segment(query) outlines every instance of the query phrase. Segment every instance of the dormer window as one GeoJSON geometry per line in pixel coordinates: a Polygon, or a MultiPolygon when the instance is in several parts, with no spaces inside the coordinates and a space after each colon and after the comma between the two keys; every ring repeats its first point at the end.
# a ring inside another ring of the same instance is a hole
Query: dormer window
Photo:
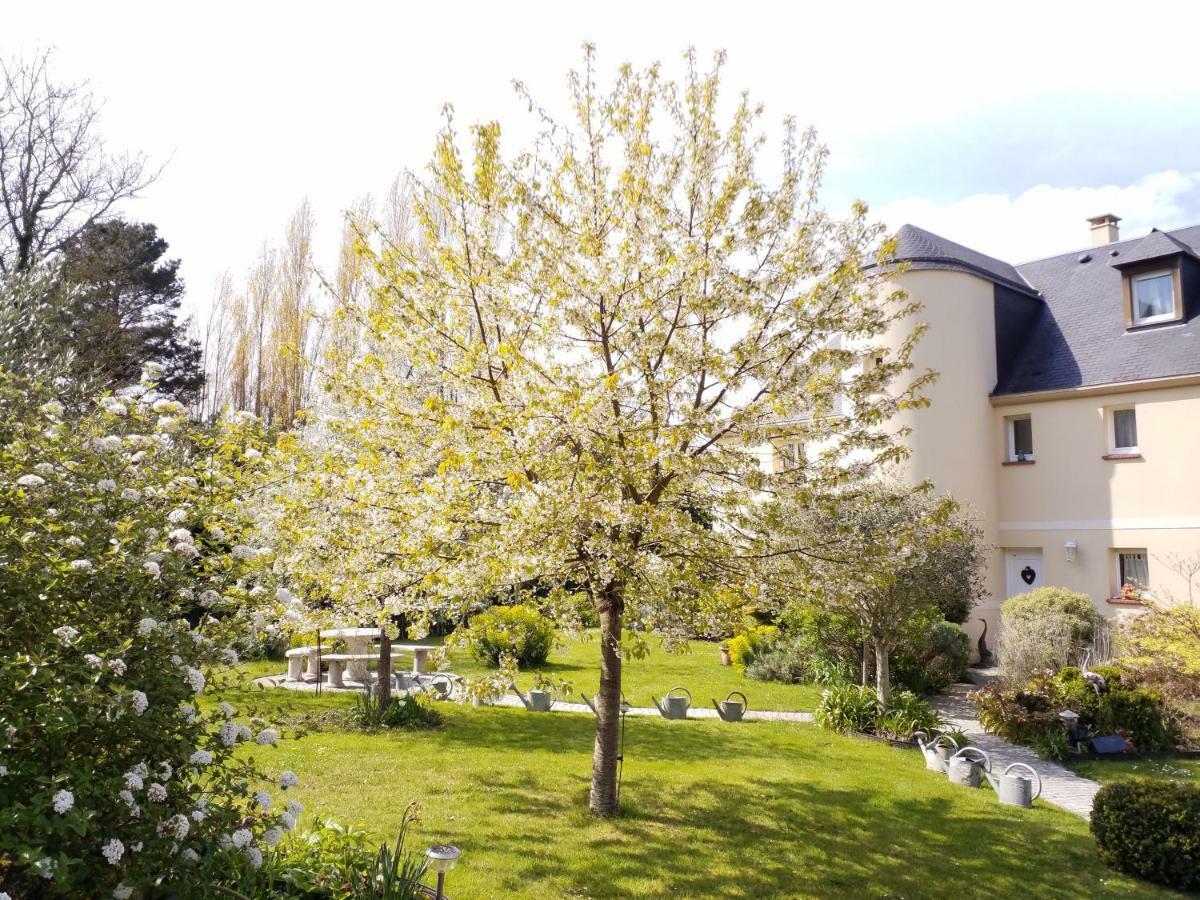
{"type": "Polygon", "coordinates": [[[1166,269],[1139,275],[1130,276],[1132,308],[1131,325],[1138,326],[1175,320],[1177,318],[1175,293],[1176,283],[1175,269],[1166,269]]]}

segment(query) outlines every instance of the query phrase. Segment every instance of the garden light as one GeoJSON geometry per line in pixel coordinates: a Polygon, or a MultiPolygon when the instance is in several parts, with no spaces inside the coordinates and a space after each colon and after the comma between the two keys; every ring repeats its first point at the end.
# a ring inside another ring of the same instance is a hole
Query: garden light
{"type": "Polygon", "coordinates": [[[448,845],[432,845],[426,852],[430,867],[437,875],[436,900],[444,900],[444,890],[445,874],[455,866],[461,855],[461,852],[456,846],[448,845]]]}
{"type": "Polygon", "coordinates": [[[1077,541],[1069,540],[1064,543],[1065,556],[1068,563],[1072,563],[1075,561],[1078,547],[1077,541]]]}

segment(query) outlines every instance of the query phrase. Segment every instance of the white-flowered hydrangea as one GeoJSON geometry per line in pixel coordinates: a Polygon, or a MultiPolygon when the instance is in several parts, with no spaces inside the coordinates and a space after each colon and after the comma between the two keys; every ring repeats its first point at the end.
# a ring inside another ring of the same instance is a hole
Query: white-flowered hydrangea
{"type": "Polygon", "coordinates": [[[192,542],[194,538],[191,532],[185,528],[176,528],[169,532],[168,536],[168,540],[172,542],[192,542]]]}
{"type": "Polygon", "coordinates": [[[264,845],[270,847],[278,845],[282,839],[283,833],[280,827],[272,826],[263,833],[261,840],[264,845]]]}
{"type": "Polygon", "coordinates": [[[280,788],[285,789],[296,786],[300,783],[298,777],[293,771],[284,771],[279,778],[279,784],[280,788]]]}
{"type": "Polygon", "coordinates": [[[183,557],[193,559],[199,556],[199,550],[191,542],[179,542],[174,545],[172,549],[175,554],[183,557]]]}
{"type": "Polygon", "coordinates": [[[279,738],[278,734],[273,728],[264,728],[259,733],[255,739],[258,744],[266,746],[276,744],[279,738]]]}
{"type": "Polygon", "coordinates": [[[304,808],[300,802],[296,801],[292,801],[287,804],[286,811],[298,820],[304,808]]]}
{"type": "Polygon", "coordinates": [[[9,771],[6,765],[0,765],[0,777],[8,777],[9,771]]]}
{"type": "Polygon", "coordinates": [[[63,543],[65,547],[72,550],[76,550],[80,548],[84,545],[84,541],[79,536],[72,535],[64,539],[63,543]]]}
{"type": "Polygon", "coordinates": [[[130,696],[130,702],[135,714],[140,716],[148,709],[150,704],[147,696],[143,691],[137,690],[132,690],[130,696]]]}
{"type": "Polygon", "coordinates": [[[129,807],[133,807],[136,803],[133,793],[128,789],[122,789],[117,796],[129,807]]]}
{"type": "Polygon", "coordinates": [[[127,669],[125,662],[119,658],[114,658],[116,659],[109,660],[107,664],[109,669],[118,677],[122,676],[126,673],[127,669]]]}
{"type": "Polygon", "coordinates": [[[69,645],[73,643],[80,633],[77,629],[69,625],[65,625],[54,629],[52,633],[64,643],[69,645]]]}
{"type": "Polygon", "coordinates": [[[153,782],[147,789],[146,795],[148,800],[152,802],[159,803],[165,802],[168,796],[167,790],[161,783],[153,782]]]}
{"type": "Polygon", "coordinates": [[[181,814],[177,814],[172,816],[159,825],[159,834],[169,835],[180,841],[184,840],[188,835],[190,828],[190,823],[187,817],[181,814]]]}
{"type": "Polygon", "coordinates": [[[158,562],[151,560],[147,560],[143,565],[143,570],[153,578],[158,579],[161,575],[161,568],[158,562]]]}
{"type": "Polygon", "coordinates": [[[239,661],[239,657],[236,651],[232,648],[225,648],[222,652],[222,658],[225,663],[230,666],[237,665],[239,661]]]}
{"type": "Polygon", "coordinates": [[[188,847],[183,849],[180,854],[180,858],[185,861],[191,863],[199,860],[199,854],[192,848],[188,847]]]}
{"type": "Polygon", "coordinates": [[[212,606],[220,600],[220,595],[217,591],[209,589],[203,591],[199,596],[199,601],[201,605],[207,608],[212,606]]]}
{"type": "Polygon", "coordinates": [[[134,888],[121,881],[114,889],[112,893],[113,900],[129,900],[133,894],[134,888]]]}
{"type": "Polygon", "coordinates": [[[117,435],[105,435],[92,440],[91,444],[92,448],[98,452],[107,453],[113,453],[118,452],[123,449],[123,442],[121,437],[117,435]]]}
{"type": "Polygon", "coordinates": [[[61,417],[65,410],[64,404],[56,400],[52,400],[45,403],[40,407],[40,411],[44,414],[50,417],[55,418],[61,417]]]}
{"type": "Polygon", "coordinates": [[[37,488],[45,485],[45,479],[38,475],[30,473],[20,476],[16,481],[17,485],[24,488],[37,488]]]}
{"type": "Polygon", "coordinates": [[[256,869],[260,868],[263,862],[263,856],[261,851],[256,847],[249,847],[244,851],[252,868],[256,869]]]}
{"type": "Polygon", "coordinates": [[[238,725],[238,739],[244,741],[249,741],[253,739],[253,733],[249,727],[245,725],[238,725]]]}
{"type": "Polygon", "coordinates": [[[101,848],[102,853],[110,865],[117,865],[124,853],[124,843],[115,837],[109,839],[101,848]]]}
{"type": "Polygon", "coordinates": [[[285,830],[289,832],[293,831],[296,827],[297,817],[288,812],[281,813],[280,819],[285,830]]]}
{"type": "Polygon", "coordinates": [[[180,524],[187,520],[189,515],[188,510],[184,508],[176,508],[171,511],[167,517],[168,522],[172,524],[180,524]]]}
{"type": "Polygon", "coordinates": [[[135,488],[127,487],[122,490],[120,494],[120,499],[127,501],[136,502],[142,500],[142,493],[135,488]]]}
{"type": "Polygon", "coordinates": [[[219,541],[225,541],[227,534],[224,529],[216,525],[210,525],[208,528],[209,533],[214,540],[219,541]]]}
{"type": "Polygon", "coordinates": [[[188,666],[184,674],[184,680],[192,690],[194,694],[199,694],[204,690],[206,682],[203,674],[198,669],[188,666]]]}
{"type": "Polygon", "coordinates": [[[96,489],[102,493],[111,493],[117,491],[117,483],[112,479],[102,479],[96,483],[96,489]]]}
{"type": "Polygon", "coordinates": [[[100,401],[100,405],[104,412],[114,416],[123,416],[127,414],[128,410],[125,404],[114,398],[109,397],[100,401]]]}
{"type": "Polygon", "coordinates": [[[89,559],[83,558],[72,560],[68,565],[68,569],[77,572],[85,572],[90,571],[95,567],[89,559]]]}
{"type": "Polygon", "coordinates": [[[138,632],[144,635],[151,633],[158,625],[158,622],[153,618],[149,617],[145,617],[138,622],[138,632]]]}
{"type": "Polygon", "coordinates": [[[254,556],[254,550],[246,545],[240,544],[235,544],[231,551],[232,556],[236,559],[242,561],[251,560],[254,556]]]}
{"type": "Polygon", "coordinates": [[[236,714],[236,710],[231,704],[226,701],[221,701],[218,705],[219,711],[227,718],[231,718],[236,714]]]}
{"type": "Polygon", "coordinates": [[[135,771],[125,773],[124,778],[126,788],[132,791],[140,790],[144,787],[143,775],[135,771]]]}
{"type": "Polygon", "coordinates": [[[230,839],[233,846],[240,849],[249,845],[253,839],[253,835],[249,829],[242,828],[235,831],[231,834],[230,839]]]}
{"type": "Polygon", "coordinates": [[[48,857],[43,857],[37,861],[34,865],[38,872],[39,876],[46,880],[53,880],[58,864],[56,859],[48,857]]]}
{"type": "Polygon", "coordinates": [[[195,707],[191,705],[182,705],[179,710],[179,717],[184,721],[188,723],[194,722],[196,718],[197,712],[195,707]]]}
{"type": "Polygon", "coordinates": [[[174,770],[171,764],[167,761],[162,761],[159,766],[159,775],[164,781],[168,781],[173,777],[174,770]]]}
{"type": "Polygon", "coordinates": [[[240,728],[236,723],[230,722],[225,722],[220,727],[218,734],[220,740],[225,746],[230,747],[237,743],[239,735],[240,728]]]}
{"type": "Polygon", "coordinates": [[[273,802],[269,793],[265,791],[261,790],[254,793],[254,803],[263,810],[268,811],[272,808],[273,802]]]}
{"type": "Polygon", "coordinates": [[[211,764],[213,757],[210,751],[203,749],[198,749],[191,754],[189,760],[192,765],[203,766],[211,764]]]}
{"type": "Polygon", "coordinates": [[[74,797],[71,791],[64,789],[60,789],[53,797],[53,808],[56,814],[63,815],[69,811],[74,805],[74,797]]]}
{"type": "Polygon", "coordinates": [[[103,658],[93,653],[88,653],[84,655],[84,660],[89,667],[97,669],[101,668],[104,664],[103,658]]]}

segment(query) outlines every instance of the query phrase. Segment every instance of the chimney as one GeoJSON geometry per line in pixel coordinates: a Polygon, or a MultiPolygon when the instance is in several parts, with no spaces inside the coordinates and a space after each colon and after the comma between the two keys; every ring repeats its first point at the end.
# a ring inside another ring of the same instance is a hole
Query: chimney
{"type": "Polygon", "coordinates": [[[1092,246],[1100,246],[1119,241],[1119,232],[1118,223],[1120,218],[1110,213],[1087,219],[1090,226],[1092,246]]]}

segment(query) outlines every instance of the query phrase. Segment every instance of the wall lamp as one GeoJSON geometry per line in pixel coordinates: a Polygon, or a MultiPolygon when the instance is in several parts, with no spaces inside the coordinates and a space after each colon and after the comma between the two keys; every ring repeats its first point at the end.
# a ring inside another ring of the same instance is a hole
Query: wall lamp
{"type": "Polygon", "coordinates": [[[1072,540],[1067,540],[1064,546],[1066,561],[1069,563],[1073,563],[1076,558],[1078,547],[1077,541],[1072,540]]]}

